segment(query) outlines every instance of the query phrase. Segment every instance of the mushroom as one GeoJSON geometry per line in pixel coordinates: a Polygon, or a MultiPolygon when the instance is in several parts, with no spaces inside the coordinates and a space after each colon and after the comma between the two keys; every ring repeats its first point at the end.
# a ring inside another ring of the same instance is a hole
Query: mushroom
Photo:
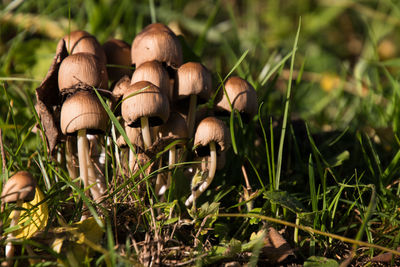
{"type": "Polygon", "coordinates": [[[257,94],[254,88],[247,81],[235,76],[229,78],[224,85],[226,93],[226,95],[222,90],[220,99],[216,105],[216,110],[222,112],[231,112],[231,106],[238,111],[244,116],[244,121],[250,121],[257,113],[258,109],[257,98],[257,94]]]}
{"type": "Polygon", "coordinates": [[[62,134],[67,135],[73,135],[77,134],[77,144],[80,175],[85,188],[94,183],[97,185],[91,187],[90,190],[95,201],[100,201],[105,191],[105,182],[103,177],[94,178],[94,167],[90,159],[89,154],[88,140],[86,136],[87,133],[91,133],[95,134],[104,132],[107,126],[108,118],[107,114],[100,102],[97,96],[93,91],[79,90],[69,97],[63,104],[61,110],[61,118],[60,116],[62,134]]]}
{"type": "Polygon", "coordinates": [[[134,38],[131,49],[131,54],[132,64],[134,64],[138,67],[145,62],[156,60],[160,62],[165,62],[169,67],[178,68],[182,63],[182,50],[181,45],[176,35],[166,26],[159,23],[149,25],[134,38]]]}
{"type": "Polygon", "coordinates": [[[61,64],[58,75],[58,84],[60,91],[67,89],[72,87],[80,82],[82,82],[90,86],[106,89],[108,88],[108,78],[106,68],[104,64],[95,56],[91,54],[87,53],[78,53],[69,56],[64,59],[61,64]]]}
{"type": "Polygon", "coordinates": [[[146,81],[150,82],[156,86],[159,87],[160,91],[164,93],[171,101],[172,97],[172,93],[170,90],[170,85],[169,76],[167,70],[163,67],[161,63],[157,61],[150,61],[142,64],[138,67],[136,69],[132,76],[131,80],[131,84],[141,81],[146,81]]]}
{"type": "Polygon", "coordinates": [[[158,87],[147,81],[140,81],[129,86],[129,87],[124,94],[121,108],[122,116],[123,118],[130,127],[140,127],[141,129],[145,149],[148,149],[152,143],[150,131],[149,127],[161,125],[167,121],[169,114],[169,103],[167,97],[162,93],[158,87]]]}
{"type": "MultiPolygon", "coordinates": [[[[15,227],[18,223],[21,211],[22,203],[32,201],[35,195],[36,182],[30,173],[26,171],[19,171],[10,178],[4,186],[1,196],[2,201],[2,205],[1,210],[3,211],[4,207],[4,203],[16,203],[17,208],[14,212],[11,220],[10,227],[15,227]]],[[[14,247],[11,242],[7,242],[5,248],[5,253],[7,261],[7,266],[12,266],[12,260],[8,259],[13,257],[14,253],[14,247]]],[[[10,232],[7,237],[7,239],[13,239],[13,232],[10,232]]]]}
{"type": "Polygon", "coordinates": [[[106,55],[102,47],[95,37],[89,33],[85,31],[78,30],[64,36],[63,38],[66,44],[66,47],[69,54],[75,54],[83,52],[92,54],[98,57],[99,60],[105,64],[106,64],[106,55]]]}
{"type": "Polygon", "coordinates": [[[193,134],[195,118],[196,116],[196,107],[198,96],[203,99],[208,100],[211,95],[212,91],[212,84],[211,75],[209,71],[200,63],[193,62],[189,62],[184,64],[180,67],[177,72],[176,84],[177,96],[178,101],[184,99],[190,98],[190,100],[187,118],[188,132],[189,138],[191,138],[193,134]]]}
{"type": "Polygon", "coordinates": [[[206,190],[211,183],[215,175],[217,167],[217,155],[226,150],[230,145],[230,137],[226,125],[220,120],[214,117],[207,117],[200,122],[197,128],[194,139],[194,146],[196,153],[199,157],[204,157],[209,156],[210,160],[208,166],[208,172],[207,176],[204,181],[197,185],[192,189],[192,193],[188,199],[186,200],[185,205],[188,206],[206,190]]]}
{"type": "Polygon", "coordinates": [[[111,39],[104,43],[103,47],[107,60],[107,70],[110,81],[117,81],[125,75],[132,76],[131,63],[131,50],[130,45],[123,41],[118,39],[111,39]]]}
{"type": "Polygon", "coordinates": [[[156,192],[160,195],[164,194],[169,187],[171,183],[172,176],[171,172],[177,162],[177,148],[184,146],[187,140],[188,136],[188,132],[186,123],[184,119],[180,114],[176,112],[172,112],[169,117],[168,121],[163,125],[161,127],[160,132],[163,137],[172,137],[173,141],[180,140],[180,142],[174,145],[169,149],[169,153],[168,158],[169,159],[168,164],[170,172],[168,174],[167,183],[163,184],[161,180],[157,178],[156,185],[156,192]]]}

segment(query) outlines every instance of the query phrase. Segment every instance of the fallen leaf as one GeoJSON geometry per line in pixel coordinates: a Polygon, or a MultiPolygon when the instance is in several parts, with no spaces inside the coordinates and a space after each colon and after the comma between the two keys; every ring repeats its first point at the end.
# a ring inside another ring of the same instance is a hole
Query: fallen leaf
{"type": "MultiPolygon", "coordinates": [[[[29,202],[23,203],[22,208],[25,209],[21,212],[20,217],[18,224],[20,228],[14,232],[15,237],[21,239],[28,239],[34,235],[37,232],[44,229],[46,227],[48,219],[48,208],[46,202],[41,202],[45,199],[44,195],[39,188],[36,187],[36,191],[35,196],[33,200],[29,202]],[[38,205],[38,203],[42,203],[38,205]]],[[[14,217],[11,213],[10,218],[14,217]]]]}
{"type": "Polygon", "coordinates": [[[46,138],[46,142],[48,153],[52,155],[55,147],[61,135],[61,132],[58,120],[57,109],[59,112],[60,98],[58,84],[58,70],[63,59],[68,56],[64,40],[62,38],[57,45],[56,54],[45,78],[36,90],[36,97],[37,103],[35,104],[35,108],[43,127],[46,138]]]}

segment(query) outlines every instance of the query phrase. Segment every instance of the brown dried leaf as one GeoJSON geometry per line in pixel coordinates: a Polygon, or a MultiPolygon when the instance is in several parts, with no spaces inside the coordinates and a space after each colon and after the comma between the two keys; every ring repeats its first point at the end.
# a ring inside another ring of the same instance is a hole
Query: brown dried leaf
{"type": "Polygon", "coordinates": [[[266,246],[262,249],[262,253],[273,263],[280,263],[282,262],[290,256],[294,256],[294,254],[293,250],[290,246],[290,245],[282,236],[277,230],[272,227],[271,227],[267,230],[269,230],[268,234],[265,240],[265,242],[266,246]]]}
{"type": "MultiPolygon", "coordinates": [[[[389,252],[375,256],[369,261],[373,262],[390,263],[392,259],[393,254],[389,252]]],[[[400,247],[397,247],[397,251],[399,251],[400,253],[400,247]]],[[[395,258],[399,258],[399,256],[395,256],[395,258]]]]}
{"type": "Polygon", "coordinates": [[[57,46],[56,54],[45,78],[36,90],[36,97],[37,101],[35,108],[42,123],[47,142],[47,149],[49,154],[53,154],[54,149],[61,135],[60,127],[58,122],[60,101],[60,97],[58,85],[58,70],[63,59],[68,56],[64,40],[61,39],[57,46]]]}

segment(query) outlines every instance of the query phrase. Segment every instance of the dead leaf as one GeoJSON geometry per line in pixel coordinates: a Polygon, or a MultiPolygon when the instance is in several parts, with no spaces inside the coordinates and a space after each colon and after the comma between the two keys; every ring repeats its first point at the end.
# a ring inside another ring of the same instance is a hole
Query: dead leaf
{"type": "Polygon", "coordinates": [[[272,227],[271,226],[268,230],[268,234],[265,239],[265,242],[266,246],[262,249],[262,253],[273,263],[280,263],[282,262],[290,256],[294,256],[294,254],[293,250],[290,246],[290,245],[276,229],[272,227]]]}
{"type": "Polygon", "coordinates": [[[63,59],[68,56],[64,40],[61,39],[57,46],[56,54],[45,78],[36,90],[36,98],[37,102],[35,108],[41,121],[44,131],[48,153],[52,155],[55,147],[61,135],[61,132],[59,124],[59,119],[57,113],[59,114],[60,98],[58,83],[58,70],[63,59]]]}
{"type": "MultiPolygon", "coordinates": [[[[388,252],[376,256],[371,259],[370,261],[373,262],[390,263],[392,259],[393,255],[392,253],[388,252]]],[[[397,247],[397,251],[399,251],[400,253],[400,247],[397,247]]],[[[399,256],[395,256],[395,258],[399,258],[399,256]]]]}
{"type": "MultiPolygon", "coordinates": [[[[21,212],[20,217],[18,224],[20,228],[14,232],[14,237],[21,239],[28,239],[34,235],[37,232],[44,229],[46,227],[48,219],[48,208],[46,202],[42,202],[45,197],[44,195],[38,187],[36,187],[36,191],[35,196],[33,200],[29,202],[23,203],[22,208],[26,209],[21,212]],[[41,201],[42,203],[38,205],[41,201]]],[[[9,215],[11,219],[14,215],[9,215]]]]}

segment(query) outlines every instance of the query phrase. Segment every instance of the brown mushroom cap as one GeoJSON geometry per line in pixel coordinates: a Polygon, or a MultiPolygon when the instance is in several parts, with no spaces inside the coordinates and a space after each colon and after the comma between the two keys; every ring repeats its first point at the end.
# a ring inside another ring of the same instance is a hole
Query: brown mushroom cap
{"type": "Polygon", "coordinates": [[[149,121],[149,126],[157,126],[163,124],[168,120],[169,112],[169,103],[167,97],[162,93],[158,87],[147,81],[141,81],[129,86],[123,97],[123,101],[121,106],[122,116],[129,126],[134,127],[140,127],[140,117],[147,117],[149,121]]]}
{"type": "Polygon", "coordinates": [[[75,133],[80,130],[85,129],[90,133],[95,133],[104,132],[106,129],[108,121],[108,116],[105,110],[101,104],[97,96],[94,92],[88,91],[77,91],[64,102],[61,109],[61,115],[60,119],[61,123],[61,129],[64,135],[70,135],[75,133]]]}
{"type": "Polygon", "coordinates": [[[67,50],[70,54],[74,54],[83,52],[92,54],[98,57],[101,62],[106,65],[106,56],[103,48],[94,36],[89,33],[85,31],[77,30],[79,31],[74,31],[69,34],[65,35],[63,38],[66,44],[67,50]]]}
{"type": "Polygon", "coordinates": [[[165,62],[169,67],[178,68],[182,63],[182,50],[180,42],[176,36],[167,26],[160,24],[151,24],[145,28],[133,40],[131,52],[132,63],[138,67],[145,62],[156,60],[160,62],[165,62]]]}
{"type": "Polygon", "coordinates": [[[87,53],[79,53],[68,56],[61,63],[58,75],[58,84],[61,92],[64,89],[71,88],[80,82],[82,82],[90,86],[104,89],[108,89],[108,78],[105,65],[101,62],[94,55],[87,53]]]}
{"type": "Polygon", "coordinates": [[[217,152],[219,153],[229,148],[231,142],[229,132],[227,127],[224,122],[214,117],[207,117],[201,121],[197,127],[194,140],[194,147],[196,147],[196,153],[200,156],[204,156],[209,155],[209,148],[208,144],[212,141],[216,142],[217,148],[217,152]]]}
{"type": "Polygon", "coordinates": [[[168,120],[165,124],[161,126],[161,132],[162,136],[169,136],[173,138],[180,139],[187,139],[188,137],[188,132],[187,125],[185,120],[179,113],[175,112],[171,112],[171,113],[168,120]]]}
{"type": "Polygon", "coordinates": [[[132,76],[131,80],[131,84],[141,81],[147,81],[153,84],[159,88],[162,93],[163,93],[170,99],[171,94],[170,89],[170,85],[169,76],[167,70],[163,67],[161,63],[157,61],[150,61],[142,64],[138,67],[136,69],[132,76]]]}
{"type": "Polygon", "coordinates": [[[125,75],[132,76],[132,70],[130,69],[131,65],[131,49],[129,45],[125,42],[121,40],[115,39],[111,39],[103,44],[103,48],[107,59],[107,64],[118,65],[123,67],[111,66],[107,66],[107,70],[108,74],[110,80],[114,81],[118,80],[125,75]]]}
{"type": "Polygon", "coordinates": [[[177,78],[175,82],[176,88],[177,99],[180,99],[188,97],[191,95],[197,95],[203,99],[208,100],[212,93],[212,80],[210,72],[200,63],[194,62],[189,62],[184,64],[178,69],[177,74],[177,78]]]}
{"type": "Polygon", "coordinates": [[[4,186],[1,196],[2,202],[7,203],[18,202],[16,201],[21,200],[24,202],[28,202],[34,199],[35,193],[36,182],[30,173],[26,171],[19,171],[10,178],[4,186]]]}
{"type": "MultiPolygon", "coordinates": [[[[226,82],[224,86],[228,96],[233,108],[237,110],[246,116],[245,120],[249,120],[254,117],[257,113],[258,108],[257,99],[257,95],[255,90],[247,81],[242,79],[239,77],[230,77],[226,82]]],[[[221,91],[222,97],[216,106],[219,111],[226,111],[231,112],[231,110],[226,96],[222,90],[221,91]]]]}

